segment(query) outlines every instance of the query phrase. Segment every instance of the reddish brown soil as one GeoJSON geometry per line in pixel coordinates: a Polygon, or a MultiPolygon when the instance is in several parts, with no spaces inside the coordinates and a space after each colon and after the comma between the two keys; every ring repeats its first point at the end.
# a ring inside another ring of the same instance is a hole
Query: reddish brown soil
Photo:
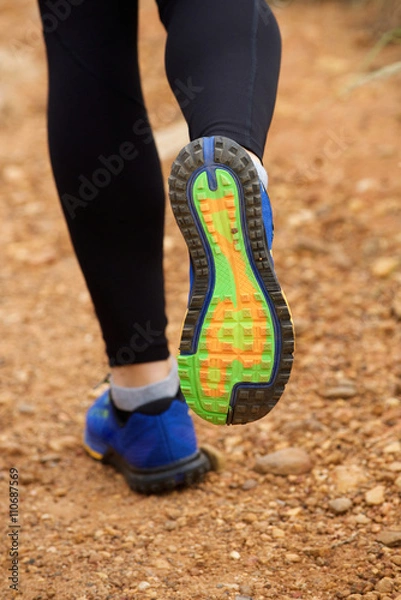
{"type": "MultiPolygon", "coordinates": [[[[265,156],[276,220],[275,259],[279,276],[292,306],[298,337],[295,367],[285,395],[269,417],[250,426],[221,429],[195,419],[200,442],[209,442],[226,455],[226,466],[195,488],[161,497],[142,497],[131,492],[120,475],[88,458],[80,445],[85,412],[98,392],[91,389],[108,372],[101,338],[92,307],[67,236],[50,171],[46,147],[46,68],[35,2],[2,0],[0,15],[0,187],[1,255],[0,342],[0,503],[2,524],[0,598],[13,598],[7,579],[11,565],[8,553],[8,471],[16,466],[20,474],[20,587],[26,600],[146,600],[337,599],[393,600],[401,598],[401,548],[384,546],[377,538],[384,530],[401,528],[401,155],[401,74],[374,81],[344,93],[373,42],[375,3],[295,2],[275,3],[284,41],[283,67],[276,113],[265,156]],[[296,476],[260,475],[253,470],[256,457],[289,446],[306,450],[315,464],[310,472],[296,476]],[[341,384],[355,389],[353,397],[326,399],[326,393],[341,384]],[[344,496],[352,502],[344,514],[335,514],[328,502],[344,496]],[[365,493],[380,485],[378,504],[371,504],[365,493]]],[[[152,0],[143,0],[141,12],[141,58],[150,114],[155,129],[162,129],[181,118],[164,78],[163,63],[164,35],[152,0]]],[[[172,351],[176,351],[188,287],[186,249],[168,211],[165,262],[172,351]]],[[[400,60],[400,45],[386,48],[373,63],[374,69],[400,60]]],[[[163,165],[167,177],[170,160],[163,165]]]]}

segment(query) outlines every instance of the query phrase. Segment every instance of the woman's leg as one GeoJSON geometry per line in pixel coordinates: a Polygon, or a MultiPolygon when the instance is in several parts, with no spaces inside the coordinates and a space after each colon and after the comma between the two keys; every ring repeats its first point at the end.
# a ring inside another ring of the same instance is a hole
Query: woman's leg
{"type": "Polygon", "coordinates": [[[121,369],[120,385],[143,385],[165,377],[169,371],[162,264],[162,243],[164,223],[164,191],[159,161],[148,122],[140,85],[137,52],[137,0],[86,0],[81,3],[71,3],[69,14],[54,16],[45,0],[39,0],[47,51],[49,71],[49,92],[48,115],[50,155],[57,187],[73,244],[90,292],[101,327],[111,367],[136,364],[141,374],[145,364],[152,363],[152,374],[135,379],[129,366],[121,369]]]}
{"type": "Polygon", "coordinates": [[[193,277],[189,304],[182,331],[178,364],[182,391],[190,407],[203,418],[216,424],[243,424],[261,418],[271,410],[281,396],[291,371],[294,342],[290,311],[276,276],[271,256],[273,230],[271,206],[267,193],[267,175],[260,163],[275,103],[281,48],[278,26],[264,0],[158,0],[161,18],[167,30],[166,64],[169,81],[188,123],[192,142],[183,149],[173,164],[169,181],[172,208],[190,252],[193,277]]]}
{"type": "Polygon", "coordinates": [[[49,66],[49,138],[51,158],[57,186],[73,244],[95,306],[102,330],[112,371],[111,389],[100,396],[87,412],[84,439],[85,448],[93,458],[111,463],[122,473],[132,489],[145,493],[161,492],[197,481],[210,467],[208,459],[198,448],[193,424],[180,390],[176,364],[170,360],[166,341],[162,260],[162,242],[164,218],[164,193],[160,166],[147,118],[140,87],[136,46],[137,0],[85,0],[51,5],[69,7],[56,18],[49,12],[47,0],[39,0],[44,27],[49,66]]]}
{"type": "Polygon", "coordinates": [[[261,159],[275,104],[281,56],[281,41],[277,22],[264,0],[158,0],[161,18],[168,32],[166,51],[166,68],[169,81],[188,124],[191,139],[214,135],[222,135],[232,139],[255,154],[261,159]]]}

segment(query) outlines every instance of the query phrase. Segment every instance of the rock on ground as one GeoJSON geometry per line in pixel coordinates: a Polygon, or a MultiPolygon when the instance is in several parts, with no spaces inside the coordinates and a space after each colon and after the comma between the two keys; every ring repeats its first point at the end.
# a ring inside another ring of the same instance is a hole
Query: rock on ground
{"type": "Polygon", "coordinates": [[[264,456],[257,457],[254,467],[254,470],[259,473],[271,473],[277,475],[293,475],[307,473],[312,469],[313,464],[307,452],[300,448],[293,448],[289,447],[264,456]]]}

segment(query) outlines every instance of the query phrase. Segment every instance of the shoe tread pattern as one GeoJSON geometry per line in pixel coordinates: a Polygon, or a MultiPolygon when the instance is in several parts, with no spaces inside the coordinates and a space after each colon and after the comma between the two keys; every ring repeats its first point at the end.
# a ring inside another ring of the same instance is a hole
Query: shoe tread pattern
{"type": "MultiPolygon", "coordinates": [[[[230,401],[217,406],[210,403],[210,409],[214,416],[210,420],[218,424],[242,424],[259,419],[268,413],[275,405],[282,394],[290,375],[293,360],[294,340],[291,316],[284,296],[275,275],[269,248],[268,249],[263,223],[259,180],[254,165],[248,154],[237,144],[231,140],[219,136],[215,137],[214,156],[215,163],[227,167],[234,172],[242,185],[247,235],[253,260],[274,307],[280,329],[281,348],[274,379],[269,385],[250,384],[240,381],[233,386],[230,401]]],[[[182,151],[173,165],[169,182],[170,198],[174,214],[189,249],[194,272],[193,292],[183,327],[180,348],[180,353],[189,354],[193,351],[195,331],[205,303],[210,283],[210,276],[207,252],[189,204],[187,194],[187,184],[193,173],[204,165],[203,140],[199,139],[187,145],[182,151]]]]}

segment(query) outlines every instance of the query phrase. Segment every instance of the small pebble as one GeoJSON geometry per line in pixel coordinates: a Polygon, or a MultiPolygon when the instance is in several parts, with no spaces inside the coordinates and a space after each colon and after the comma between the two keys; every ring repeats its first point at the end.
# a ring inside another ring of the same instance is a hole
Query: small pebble
{"type": "Polygon", "coordinates": [[[385,499],[384,495],[385,489],[383,485],[378,485],[365,493],[365,500],[368,505],[379,505],[384,503],[385,499]]]}
{"type": "Polygon", "coordinates": [[[26,403],[19,403],[18,406],[18,411],[22,414],[34,414],[35,412],[35,407],[30,404],[26,403]]]}
{"type": "Polygon", "coordinates": [[[250,523],[250,524],[255,522],[258,521],[258,516],[254,513],[246,513],[241,517],[241,521],[242,521],[246,523],[250,523]]]}
{"type": "Polygon", "coordinates": [[[283,539],[285,536],[285,531],[279,528],[275,527],[273,527],[272,530],[272,534],[273,538],[278,539],[283,539]]]}
{"type": "Polygon", "coordinates": [[[203,444],[201,448],[204,452],[208,458],[210,462],[212,470],[218,472],[224,470],[225,466],[225,455],[213,446],[209,444],[203,444]]]}
{"type": "Polygon", "coordinates": [[[53,520],[53,516],[47,513],[45,513],[40,516],[40,519],[44,521],[48,521],[49,519],[49,521],[53,520]]]}
{"type": "Polygon", "coordinates": [[[156,558],[153,564],[157,569],[166,570],[164,569],[169,569],[171,568],[171,564],[166,560],[162,558],[156,558]]]}
{"type": "Polygon", "coordinates": [[[301,556],[295,553],[287,553],[286,552],[285,557],[288,562],[295,563],[301,562],[301,556]]]}
{"type": "Polygon", "coordinates": [[[380,580],[379,580],[375,586],[375,589],[379,592],[383,594],[386,593],[391,593],[393,590],[394,585],[393,580],[388,577],[384,577],[380,580]]]}
{"type": "Polygon", "coordinates": [[[50,449],[56,452],[59,452],[66,449],[72,449],[76,448],[79,444],[79,440],[74,436],[63,436],[56,439],[53,439],[48,442],[48,445],[50,449]]]}
{"type": "Polygon", "coordinates": [[[138,584],[138,589],[139,591],[143,591],[147,590],[150,586],[150,583],[146,581],[143,581],[138,584]]]}
{"type": "Polygon", "coordinates": [[[240,553],[236,551],[232,551],[229,556],[230,556],[230,558],[235,560],[239,560],[241,557],[240,553]]]}
{"type": "Polygon", "coordinates": [[[317,557],[322,557],[332,553],[332,551],[331,546],[327,545],[326,546],[312,547],[304,547],[304,553],[310,556],[317,557]]]}
{"type": "Polygon", "coordinates": [[[371,266],[371,270],[372,274],[378,277],[383,278],[387,277],[393,273],[399,266],[399,259],[396,257],[387,256],[389,257],[382,257],[375,260],[371,266]]]}
{"type": "MultiPolygon", "coordinates": [[[[398,408],[401,404],[401,400],[398,398],[394,397],[390,397],[386,399],[385,402],[386,407],[393,408],[398,408]]],[[[401,302],[401,297],[400,300],[401,302]]]]}
{"type": "Polygon", "coordinates": [[[221,588],[223,588],[230,589],[238,591],[239,589],[239,585],[235,583],[225,583],[227,582],[219,584],[217,585],[221,588]]]}
{"type": "Polygon", "coordinates": [[[244,584],[241,585],[239,590],[242,595],[249,598],[250,597],[252,593],[252,589],[250,585],[244,584]]]}
{"type": "Polygon", "coordinates": [[[235,600],[252,600],[252,597],[248,596],[247,596],[240,594],[235,596],[235,600]]]}
{"type": "Polygon", "coordinates": [[[388,529],[383,531],[377,536],[377,540],[388,547],[392,547],[401,546],[401,529],[398,530],[394,529],[388,529]]]}
{"type": "Polygon", "coordinates": [[[245,492],[254,488],[258,485],[258,482],[254,479],[248,479],[243,483],[242,488],[245,492]]]}
{"type": "Polygon", "coordinates": [[[166,520],[164,526],[167,531],[171,531],[177,528],[177,522],[174,520],[166,520]]]}
{"type": "Polygon", "coordinates": [[[59,454],[55,453],[47,453],[49,454],[45,454],[40,457],[40,462],[43,463],[55,463],[61,460],[61,456],[59,454]]]}
{"type": "Polygon", "coordinates": [[[330,388],[323,392],[323,397],[330,399],[348,399],[354,397],[357,393],[357,388],[353,385],[342,385],[330,388]]]}
{"type": "Polygon", "coordinates": [[[174,507],[168,507],[166,510],[166,516],[171,520],[176,520],[182,516],[182,510],[179,509],[174,507]]]}
{"type": "Polygon", "coordinates": [[[361,513],[360,513],[355,516],[355,522],[359,524],[367,524],[371,522],[371,519],[365,515],[361,513]]]}
{"type": "Polygon", "coordinates": [[[341,514],[346,512],[351,508],[353,503],[350,499],[345,497],[341,497],[341,498],[334,499],[328,502],[330,508],[333,512],[337,514],[341,514]]]}
{"type": "Polygon", "coordinates": [[[401,442],[399,441],[394,441],[383,448],[383,452],[386,453],[395,453],[393,454],[401,453],[401,442]]]}
{"type": "Polygon", "coordinates": [[[372,178],[364,178],[359,180],[358,180],[355,186],[355,189],[357,193],[363,193],[370,190],[374,190],[380,188],[378,180],[372,178]]]}
{"type": "Polygon", "coordinates": [[[270,473],[278,475],[282,475],[301,474],[309,472],[312,468],[312,462],[306,451],[301,448],[295,448],[289,447],[257,458],[254,466],[254,470],[263,474],[270,473]]]}
{"type": "Polygon", "coordinates": [[[334,477],[337,489],[339,492],[344,493],[357,489],[360,485],[360,484],[365,483],[367,479],[366,474],[363,469],[355,465],[345,466],[341,465],[336,467],[334,471],[334,477]]]}

